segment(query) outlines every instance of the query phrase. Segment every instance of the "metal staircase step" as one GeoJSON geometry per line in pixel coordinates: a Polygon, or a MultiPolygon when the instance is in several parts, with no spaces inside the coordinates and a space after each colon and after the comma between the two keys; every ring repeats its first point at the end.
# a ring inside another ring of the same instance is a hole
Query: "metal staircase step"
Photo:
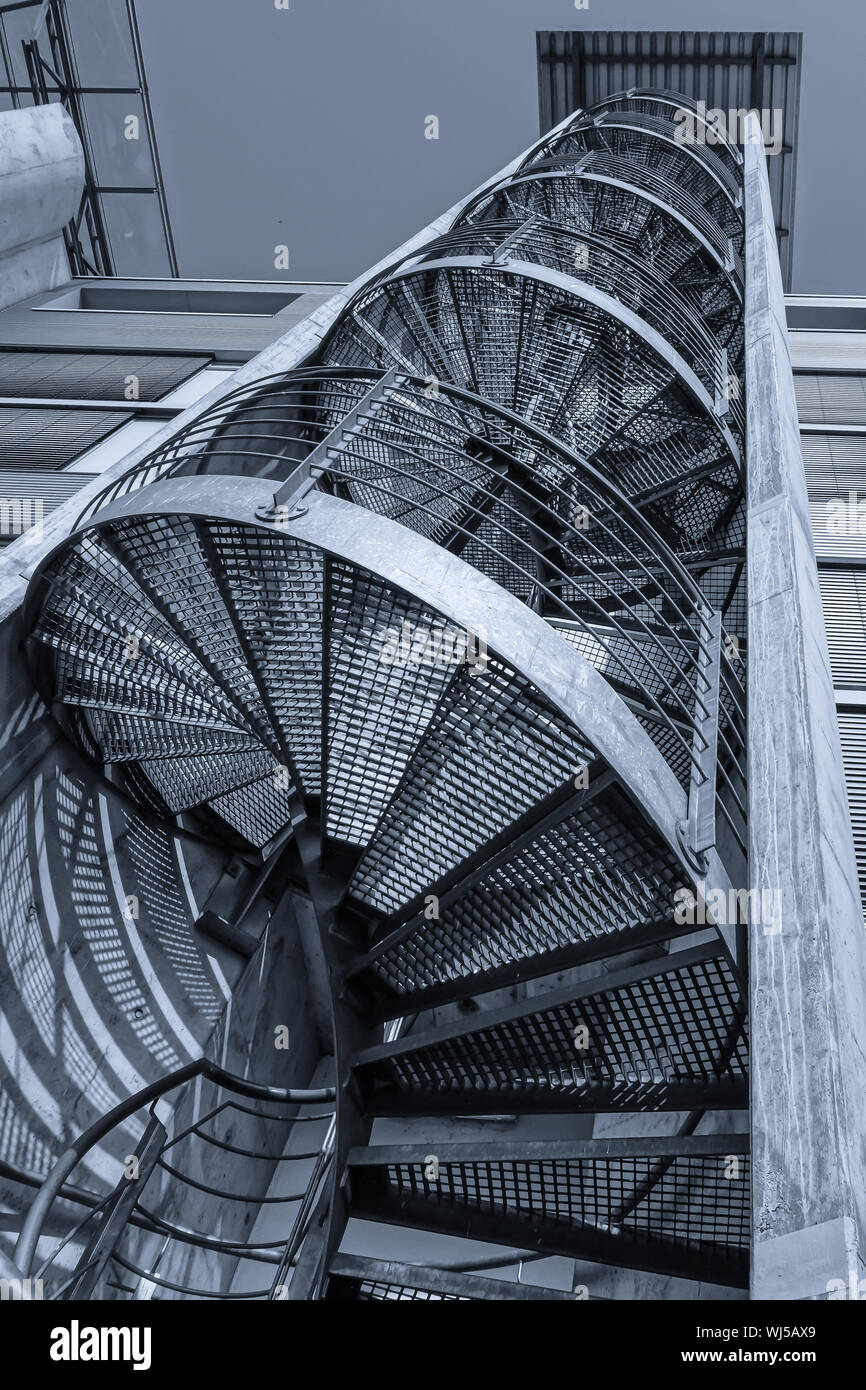
{"type": "Polygon", "coordinates": [[[743,1108],[747,1103],[748,1048],[743,1026],[744,1007],[738,983],[718,939],[702,946],[534,995],[503,1007],[495,1007],[364,1050],[353,1059],[353,1071],[367,1114],[392,1115],[579,1112],[743,1108]]]}
{"type": "Polygon", "coordinates": [[[374,944],[356,958],[347,981],[367,993],[374,1017],[393,1017],[659,942],[692,930],[674,922],[674,896],[683,872],[669,848],[646,826],[635,824],[632,806],[601,768],[592,770],[585,792],[561,797],[558,806],[539,804],[445,880],[430,879],[423,896],[436,895],[436,917],[422,900],[386,919],[374,944]]]}
{"type": "Polygon", "coordinates": [[[353,1149],[346,1160],[351,1210],[353,1217],[524,1248],[740,1288],[747,1285],[750,1230],[748,1136],[726,1135],[579,1141],[491,1141],[485,1144],[397,1145],[353,1149]]]}

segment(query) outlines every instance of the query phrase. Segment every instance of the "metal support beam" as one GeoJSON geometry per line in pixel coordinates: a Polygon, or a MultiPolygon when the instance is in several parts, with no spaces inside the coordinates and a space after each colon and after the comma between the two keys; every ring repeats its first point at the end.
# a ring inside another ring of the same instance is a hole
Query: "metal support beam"
{"type": "Polygon", "coordinates": [[[721,612],[715,611],[706,620],[706,640],[699,650],[697,693],[702,706],[696,713],[695,734],[693,750],[697,765],[692,764],[687,833],[689,848],[698,857],[716,843],[716,805],[721,653],[721,612]]]}
{"type": "Polygon", "coordinates": [[[329,1272],[331,1281],[325,1297],[329,1300],[353,1300],[362,1282],[390,1285],[427,1292],[435,1299],[531,1301],[535,1300],[554,1301],[558,1300],[573,1301],[575,1296],[568,1292],[448,1270],[340,1254],[333,1261],[329,1272]]]}
{"type": "Polygon", "coordinates": [[[264,519],[272,519],[278,508],[290,513],[326,470],[334,454],[338,454],[364,418],[376,414],[398,385],[402,373],[398,366],[392,366],[348,412],[342,419],[316,446],[274,494],[273,507],[260,509],[264,519]]]}

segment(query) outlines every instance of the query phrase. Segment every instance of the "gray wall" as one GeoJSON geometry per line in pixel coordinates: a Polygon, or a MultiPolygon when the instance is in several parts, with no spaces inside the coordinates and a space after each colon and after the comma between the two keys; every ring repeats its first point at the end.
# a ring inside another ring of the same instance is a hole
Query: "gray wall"
{"type": "Polygon", "coordinates": [[[591,0],[589,10],[576,11],[571,0],[292,0],[286,12],[265,0],[144,0],[140,22],[182,275],[274,277],[273,246],[290,246],[292,276],[314,279],[351,279],[538,136],[535,31],[546,28],[803,30],[804,42],[798,170],[794,289],[800,293],[866,293],[861,229],[866,219],[866,155],[853,133],[859,129],[866,12],[851,1],[731,0],[723,9],[689,0],[662,0],[649,13],[640,0],[591,0]],[[424,117],[439,116],[440,140],[424,139],[424,117]]]}

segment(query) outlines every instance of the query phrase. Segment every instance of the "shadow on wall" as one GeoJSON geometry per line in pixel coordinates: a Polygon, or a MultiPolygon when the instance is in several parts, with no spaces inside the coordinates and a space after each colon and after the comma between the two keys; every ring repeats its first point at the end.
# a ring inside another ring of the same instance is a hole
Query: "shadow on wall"
{"type": "MultiPolygon", "coordinates": [[[[193,924],[231,856],[217,848],[183,842],[118,801],[75,756],[36,694],[18,647],[17,623],[11,618],[0,630],[0,858],[0,1162],[42,1177],[68,1142],[126,1096],[204,1052],[238,1074],[279,1085],[305,1084],[319,1056],[313,1038],[296,1029],[290,1054],[273,1049],[273,1024],[304,1017],[306,978],[294,915],[285,912],[272,920],[259,948],[249,963],[199,934],[193,924]]],[[[117,1130],[76,1169],[72,1182],[101,1194],[115,1184],[142,1126],[132,1120],[117,1130]]],[[[30,1203],[33,1189],[14,1181],[8,1171],[0,1181],[0,1207],[7,1212],[0,1248],[11,1254],[17,1235],[17,1214],[30,1203]]],[[[252,1174],[246,1186],[267,1188],[268,1172],[252,1174]]],[[[210,1224],[235,1228],[236,1220],[210,1213],[210,1224]]]]}

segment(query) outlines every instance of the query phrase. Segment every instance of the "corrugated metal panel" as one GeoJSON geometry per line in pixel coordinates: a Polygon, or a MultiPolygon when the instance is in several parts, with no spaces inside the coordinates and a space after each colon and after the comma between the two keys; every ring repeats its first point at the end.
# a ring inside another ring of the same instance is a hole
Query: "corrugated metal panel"
{"type": "Polygon", "coordinates": [[[93,400],[124,400],[127,377],[134,376],[138,379],[138,400],[154,401],[173,390],[212,361],[208,356],[117,354],[7,351],[0,353],[0,396],[93,400]]]}
{"type": "Polygon", "coordinates": [[[834,684],[847,688],[866,687],[866,570],[823,569],[818,572],[834,684]]]}
{"type": "Polygon", "coordinates": [[[0,469],[0,545],[7,544],[43,519],[74,495],[97,475],[82,473],[61,473],[41,471],[24,472],[0,469]]]}
{"type": "Polygon", "coordinates": [[[861,899],[866,911],[866,712],[850,712],[842,710],[837,713],[848,794],[849,807],[854,839],[861,899]]]}
{"type": "Polygon", "coordinates": [[[848,425],[866,424],[866,375],[806,373],[799,372],[794,375],[795,390],[798,412],[801,423],[848,425]]]}
{"type": "Polygon", "coordinates": [[[863,491],[866,495],[866,436],[807,433],[801,437],[805,471],[810,501],[823,501],[840,497],[847,500],[849,491],[863,491]]]}
{"type": "Polygon", "coordinates": [[[99,411],[76,408],[49,410],[26,408],[2,407],[0,411],[0,467],[10,469],[63,469],[81,454],[131,418],[130,412],[99,411]]]}
{"type": "Polygon", "coordinates": [[[684,32],[676,31],[569,31],[540,31],[537,36],[540,119],[542,134],[575,110],[633,86],[669,89],[706,103],[708,108],[778,110],[783,113],[783,150],[767,162],[784,284],[790,288],[791,272],[802,37],[799,33],[684,32]]]}

